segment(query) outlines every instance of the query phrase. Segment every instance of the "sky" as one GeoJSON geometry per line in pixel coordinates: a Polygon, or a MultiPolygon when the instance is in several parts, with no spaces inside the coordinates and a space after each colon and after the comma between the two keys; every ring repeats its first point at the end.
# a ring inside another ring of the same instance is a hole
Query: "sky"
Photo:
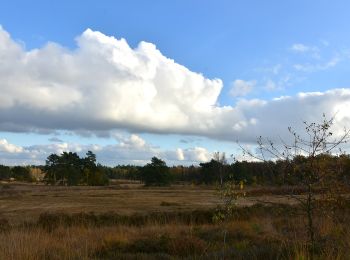
{"type": "Polygon", "coordinates": [[[289,140],[287,128],[291,126],[303,134],[303,121],[316,122],[322,119],[322,113],[335,118],[335,134],[340,134],[343,127],[350,126],[350,45],[348,1],[255,0],[235,1],[180,0],[172,1],[157,0],[147,1],[23,1],[1,1],[0,22],[0,164],[13,165],[44,164],[48,155],[65,151],[76,152],[83,156],[89,149],[96,153],[98,162],[111,166],[119,164],[146,164],[153,155],[162,158],[170,165],[190,165],[210,160],[214,152],[225,152],[228,158],[240,158],[242,153],[239,144],[254,148],[258,136],[289,140]]]}

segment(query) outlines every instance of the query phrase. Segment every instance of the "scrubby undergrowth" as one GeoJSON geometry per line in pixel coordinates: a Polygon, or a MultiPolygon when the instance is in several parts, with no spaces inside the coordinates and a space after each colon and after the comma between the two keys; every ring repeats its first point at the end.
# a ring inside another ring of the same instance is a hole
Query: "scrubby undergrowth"
{"type": "MultiPolygon", "coordinates": [[[[231,221],[223,224],[213,223],[214,210],[170,213],[159,212],[143,215],[122,216],[112,212],[98,215],[93,213],[65,214],[49,213],[42,214],[36,222],[12,226],[5,220],[1,220],[0,245],[0,259],[185,259],[308,259],[307,238],[304,222],[305,220],[296,207],[279,205],[267,206],[257,205],[249,208],[239,208],[231,221]]],[[[350,254],[350,238],[348,225],[350,218],[348,207],[341,210],[342,217],[336,219],[324,216],[317,218],[316,222],[318,231],[317,246],[315,250],[315,259],[346,259],[350,254]]]]}

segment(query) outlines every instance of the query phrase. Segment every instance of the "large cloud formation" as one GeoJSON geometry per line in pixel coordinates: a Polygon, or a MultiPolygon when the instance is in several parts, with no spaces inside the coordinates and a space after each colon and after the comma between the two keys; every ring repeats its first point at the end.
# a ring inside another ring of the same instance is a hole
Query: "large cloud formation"
{"type": "Polygon", "coordinates": [[[200,74],[195,73],[165,57],[151,43],[141,42],[136,49],[131,49],[124,39],[119,40],[88,29],[76,39],[78,47],[74,50],[68,50],[54,43],[48,43],[44,48],[25,51],[21,45],[13,41],[7,32],[1,29],[0,34],[0,105],[0,130],[17,131],[61,129],[80,130],[108,130],[116,128],[126,128],[134,130],[157,132],[187,132],[188,127],[192,124],[204,128],[206,123],[200,119],[211,113],[222,87],[222,82],[216,79],[212,80],[206,79],[200,74]]]}
{"type": "MultiPolygon", "coordinates": [[[[220,106],[217,101],[223,86],[221,79],[207,79],[203,75],[194,72],[166,57],[152,43],[142,42],[133,50],[124,39],[117,39],[89,29],[77,38],[77,47],[73,50],[65,48],[55,43],[49,43],[39,49],[27,50],[20,44],[13,40],[5,30],[0,27],[0,131],[25,132],[48,132],[58,130],[101,132],[117,129],[126,129],[132,132],[168,133],[197,135],[220,139],[253,142],[258,135],[268,136],[285,132],[287,125],[297,125],[303,120],[316,121],[324,111],[331,116],[336,114],[337,121],[343,125],[349,124],[350,114],[342,112],[350,107],[350,89],[336,89],[321,93],[301,93],[292,97],[284,97],[272,100],[246,100],[242,99],[232,106],[220,106]]],[[[181,150],[176,152],[181,158],[181,150]]]]}

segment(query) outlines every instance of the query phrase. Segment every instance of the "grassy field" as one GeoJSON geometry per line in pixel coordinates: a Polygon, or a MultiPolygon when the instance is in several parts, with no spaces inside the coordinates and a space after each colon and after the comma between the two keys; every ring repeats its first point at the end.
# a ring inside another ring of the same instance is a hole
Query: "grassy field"
{"type": "Polygon", "coordinates": [[[145,213],[159,211],[172,211],[200,209],[213,207],[219,202],[214,189],[208,189],[193,187],[149,188],[144,188],[139,185],[115,185],[107,187],[89,187],[85,186],[75,187],[55,187],[40,185],[16,185],[14,184],[2,189],[0,193],[0,216],[19,222],[25,220],[35,220],[42,212],[63,212],[67,213],[90,212],[100,213],[109,212],[114,212],[125,215],[129,215],[135,213],[145,213]]]}
{"type": "MultiPolygon", "coordinates": [[[[281,194],[284,190],[275,188],[248,188],[246,197],[239,201],[236,215],[233,219],[223,224],[213,222],[214,208],[221,202],[214,187],[186,186],[175,186],[163,188],[146,188],[136,183],[116,183],[107,187],[54,187],[42,185],[18,184],[3,184],[0,194],[0,259],[218,259],[308,259],[307,240],[307,232],[305,228],[305,216],[299,214],[298,206],[281,194]],[[268,202],[263,206],[256,202],[268,202]]],[[[349,209],[344,209],[340,221],[320,215],[315,221],[317,227],[319,244],[316,250],[316,259],[349,259],[350,251],[350,239],[348,223],[350,219],[349,209]]]]}
{"type": "MultiPolygon", "coordinates": [[[[37,219],[40,214],[44,212],[61,212],[68,213],[91,212],[99,213],[114,212],[124,215],[128,215],[136,213],[145,213],[161,211],[185,211],[199,209],[209,209],[215,207],[221,202],[215,187],[197,186],[177,186],[158,188],[146,188],[139,184],[135,183],[125,183],[121,182],[107,187],[92,187],[84,186],[70,187],[48,186],[40,184],[7,184],[2,187],[0,191],[0,216],[11,220],[11,222],[31,221],[37,219]]],[[[239,200],[238,204],[242,206],[250,206],[260,201],[284,203],[291,204],[297,202],[282,195],[273,195],[268,193],[272,190],[264,190],[257,195],[255,191],[261,191],[261,189],[250,189],[251,195],[248,191],[248,196],[239,200]]]]}

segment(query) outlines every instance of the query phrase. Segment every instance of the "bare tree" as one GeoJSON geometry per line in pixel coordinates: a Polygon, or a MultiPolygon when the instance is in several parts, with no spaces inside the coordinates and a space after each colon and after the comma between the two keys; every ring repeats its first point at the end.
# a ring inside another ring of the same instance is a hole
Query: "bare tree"
{"type": "Polygon", "coordinates": [[[315,222],[314,224],[315,211],[318,200],[319,193],[332,199],[341,198],[341,188],[344,184],[339,181],[339,172],[337,167],[326,168],[324,161],[332,155],[338,155],[342,154],[341,146],[349,141],[349,136],[350,132],[345,127],[341,134],[333,134],[332,129],[334,125],[334,117],[328,120],[323,113],[322,123],[309,123],[304,121],[305,130],[303,134],[298,133],[291,127],[287,128],[292,137],[292,141],[288,143],[280,138],[279,142],[274,142],[268,138],[259,137],[257,141],[258,147],[258,152],[252,152],[241,146],[244,153],[257,160],[265,161],[272,160],[284,160],[292,169],[286,175],[298,173],[300,184],[306,188],[306,195],[302,196],[292,191],[288,196],[298,201],[307,217],[307,230],[311,254],[309,255],[312,257],[315,245],[315,222]]]}
{"type": "Polygon", "coordinates": [[[222,188],[223,184],[223,180],[225,173],[225,167],[227,163],[227,161],[226,157],[225,152],[214,152],[213,157],[214,160],[218,162],[219,162],[219,167],[218,172],[219,170],[220,185],[222,188]]]}

